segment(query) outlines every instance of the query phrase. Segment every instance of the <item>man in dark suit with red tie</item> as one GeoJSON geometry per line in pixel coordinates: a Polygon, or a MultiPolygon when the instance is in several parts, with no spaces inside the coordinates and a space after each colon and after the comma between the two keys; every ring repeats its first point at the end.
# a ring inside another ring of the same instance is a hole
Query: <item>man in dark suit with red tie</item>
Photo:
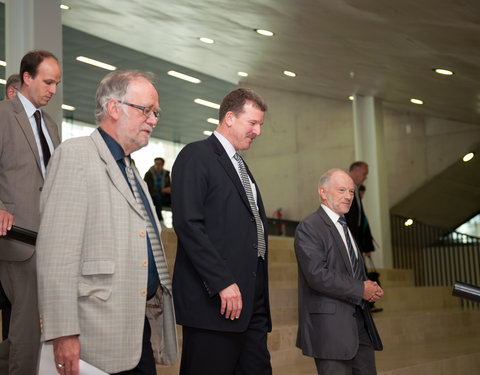
{"type": "Polygon", "coordinates": [[[177,320],[183,327],[183,342],[180,374],[232,375],[271,374],[270,356],[267,347],[267,332],[271,330],[268,290],[267,259],[267,228],[266,217],[259,190],[252,175],[237,151],[248,149],[255,137],[260,135],[266,106],[262,99],[252,90],[240,88],[231,92],[223,99],[219,112],[219,125],[214,134],[207,139],[187,145],[180,153],[172,169],[172,198],[173,224],[178,237],[178,245],[173,280],[173,291],[177,320]]]}

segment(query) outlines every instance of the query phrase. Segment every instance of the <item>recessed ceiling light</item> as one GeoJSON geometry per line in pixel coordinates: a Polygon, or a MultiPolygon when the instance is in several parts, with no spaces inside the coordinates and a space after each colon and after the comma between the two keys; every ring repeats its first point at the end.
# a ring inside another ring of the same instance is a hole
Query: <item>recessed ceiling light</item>
{"type": "Polygon", "coordinates": [[[413,225],[414,222],[413,219],[408,219],[404,222],[404,226],[409,226],[413,225]]]}
{"type": "Polygon", "coordinates": [[[411,100],[410,98],[410,102],[414,104],[421,105],[423,104],[423,100],[417,99],[416,98],[412,98],[411,100]]]}
{"type": "Polygon", "coordinates": [[[284,72],[283,70],[283,74],[290,77],[296,77],[296,73],[293,73],[295,72],[285,70],[284,72]]]}
{"type": "Polygon", "coordinates": [[[469,152],[471,153],[468,153],[464,156],[462,160],[464,161],[462,162],[467,162],[471,160],[474,156],[475,154],[473,152],[469,152]]]}
{"type": "Polygon", "coordinates": [[[351,101],[353,101],[354,100],[354,96],[352,95],[347,98],[351,101]]]}
{"type": "Polygon", "coordinates": [[[444,75],[453,75],[454,73],[453,71],[441,68],[436,68],[434,69],[433,70],[433,71],[439,74],[444,75]]]}
{"type": "Polygon", "coordinates": [[[7,66],[7,65],[6,61],[0,60],[0,66],[5,66],[3,67],[7,66]]]}
{"type": "Polygon", "coordinates": [[[214,118],[208,118],[207,121],[209,123],[217,125],[219,124],[219,120],[214,118]]]}
{"type": "Polygon", "coordinates": [[[204,130],[206,131],[203,131],[203,134],[207,136],[209,136],[213,134],[213,132],[208,130],[204,130]]]}
{"type": "Polygon", "coordinates": [[[275,35],[275,33],[271,31],[264,29],[255,29],[255,33],[256,32],[261,35],[270,37],[275,35]]]}
{"type": "Polygon", "coordinates": [[[67,104],[62,104],[61,108],[65,110],[72,111],[74,111],[76,108],[74,106],[66,105],[67,104]]]}
{"type": "Polygon", "coordinates": [[[63,10],[69,10],[70,8],[68,5],[62,4],[61,3],[60,8],[63,10]]]}
{"type": "Polygon", "coordinates": [[[209,44],[213,44],[216,42],[213,39],[205,37],[200,37],[199,40],[204,43],[209,44]]]}
{"type": "Polygon", "coordinates": [[[4,79],[0,79],[0,84],[6,85],[6,80],[4,79]]]}
{"type": "Polygon", "coordinates": [[[240,71],[241,72],[237,72],[237,76],[238,75],[242,77],[247,77],[248,75],[248,73],[240,71]]]}
{"type": "Polygon", "coordinates": [[[113,71],[117,69],[115,66],[105,63],[86,57],[82,56],[78,56],[76,59],[76,60],[92,65],[108,70],[113,71]]]}
{"type": "Polygon", "coordinates": [[[197,84],[201,82],[201,80],[197,78],[178,72],[172,70],[167,72],[168,75],[184,80],[189,82],[197,84]]]}
{"type": "Polygon", "coordinates": [[[194,101],[195,103],[206,106],[211,108],[218,109],[220,108],[220,105],[216,103],[211,102],[209,101],[198,98],[197,97],[194,101]]]}

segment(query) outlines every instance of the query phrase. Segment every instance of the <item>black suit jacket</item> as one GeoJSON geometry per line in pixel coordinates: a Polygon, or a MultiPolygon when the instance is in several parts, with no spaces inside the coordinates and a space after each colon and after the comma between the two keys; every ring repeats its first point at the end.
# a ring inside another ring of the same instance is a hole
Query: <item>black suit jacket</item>
{"type": "Polygon", "coordinates": [[[356,186],[356,193],[352,202],[349,212],[345,214],[345,217],[349,228],[362,253],[366,253],[371,252],[376,250],[373,244],[373,240],[367,218],[366,217],[361,200],[359,205],[357,198],[357,192],[358,190],[356,186]]]}
{"type": "MultiPolygon", "coordinates": [[[[178,239],[177,251],[173,279],[173,293],[178,324],[198,328],[222,331],[240,332],[246,330],[253,311],[257,265],[257,232],[254,218],[240,179],[230,159],[216,136],[212,135],[208,139],[190,144],[183,148],[176,160],[172,170],[172,200],[173,222],[178,239]],[[219,292],[233,283],[237,284],[242,294],[243,308],[239,319],[231,321],[220,315],[220,301],[219,292]]],[[[267,221],[262,201],[257,185],[257,203],[267,239],[267,221]]],[[[268,299],[267,251],[264,266],[264,282],[267,292],[267,309],[269,317],[269,329],[271,329],[270,313],[268,299]]],[[[247,167],[251,180],[255,182],[247,167]]]]}
{"type": "MultiPolygon", "coordinates": [[[[357,324],[354,314],[357,306],[361,306],[364,287],[364,280],[367,280],[361,255],[358,259],[362,273],[362,279],[358,280],[353,277],[353,273],[345,245],[335,225],[321,206],[317,211],[307,217],[298,225],[295,236],[295,252],[298,263],[299,322],[297,340],[297,345],[302,351],[306,355],[321,359],[344,360],[351,360],[358,351],[359,342],[357,324]]],[[[362,311],[368,333],[375,350],[382,350],[382,344],[371,315],[369,306],[367,303],[362,311]]]]}

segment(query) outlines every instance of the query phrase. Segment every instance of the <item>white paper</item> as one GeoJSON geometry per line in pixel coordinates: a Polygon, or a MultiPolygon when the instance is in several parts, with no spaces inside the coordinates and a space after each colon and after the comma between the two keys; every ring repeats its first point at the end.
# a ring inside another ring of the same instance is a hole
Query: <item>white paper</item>
{"type": "MultiPolygon", "coordinates": [[[[58,373],[54,359],[53,347],[53,343],[43,343],[40,356],[39,371],[38,375],[57,375],[58,373]]],[[[103,371],[80,359],[79,364],[79,375],[107,375],[109,374],[103,371]]]]}

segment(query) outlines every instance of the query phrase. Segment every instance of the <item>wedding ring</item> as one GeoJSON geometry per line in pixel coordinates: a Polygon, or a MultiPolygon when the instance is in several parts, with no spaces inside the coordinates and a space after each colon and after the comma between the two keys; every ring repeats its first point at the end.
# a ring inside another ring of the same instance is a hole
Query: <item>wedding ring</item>
{"type": "Polygon", "coordinates": [[[57,368],[63,368],[65,364],[58,363],[56,364],[57,368]]]}

